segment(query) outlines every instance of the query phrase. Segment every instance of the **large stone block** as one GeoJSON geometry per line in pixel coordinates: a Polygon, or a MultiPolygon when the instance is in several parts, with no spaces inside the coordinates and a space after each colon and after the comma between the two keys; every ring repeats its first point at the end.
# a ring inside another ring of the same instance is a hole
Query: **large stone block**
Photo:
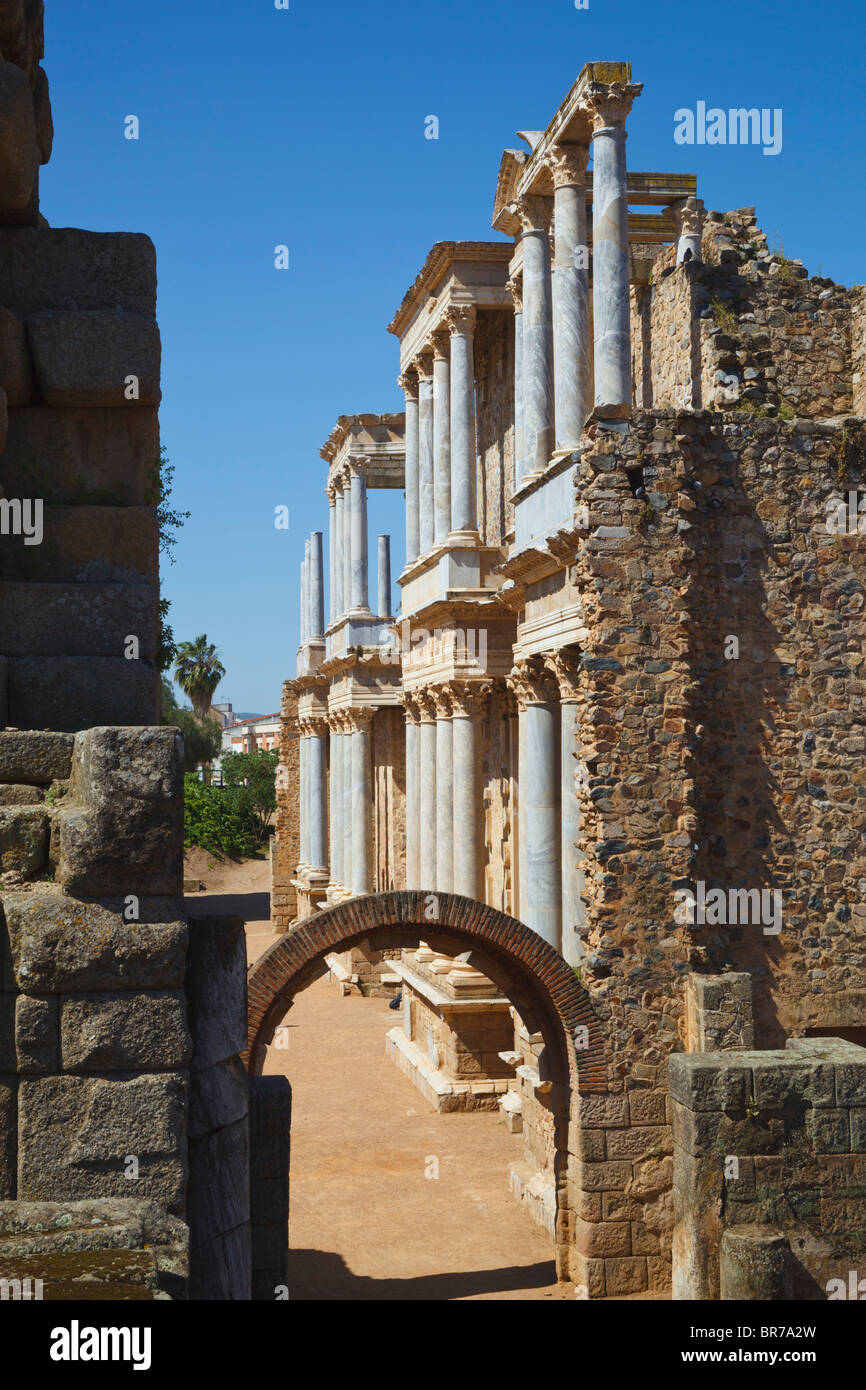
{"type": "Polygon", "coordinates": [[[13,1076],[0,1076],[0,1201],[14,1198],[16,1194],[17,1141],[17,1081],[13,1076]]]}
{"type": "Polygon", "coordinates": [[[27,315],[40,310],[116,309],[156,317],[156,266],[154,245],[145,235],[122,233],[99,233],[79,230],[36,227],[7,231],[0,241],[0,302],[16,313],[27,315]]]}
{"type": "Polygon", "coordinates": [[[179,993],[102,993],[83,996],[64,997],[62,1001],[60,1031],[62,1064],[65,1071],[91,1072],[177,1069],[188,1066],[191,1053],[191,1039],[187,1028],[184,996],[179,993]]]}
{"type": "Polygon", "coordinates": [[[33,785],[48,785],[55,780],[64,780],[71,775],[73,737],[67,733],[26,732],[16,729],[0,730],[0,783],[15,783],[33,785]]]}
{"type": "Polygon", "coordinates": [[[168,728],[89,728],[76,736],[69,798],[58,813],[59,845],[58,879],[68,893],[84,896],[181,894],[182,888],[183,821],[183,753],[181,736],[168,728]]]}
{"type": "Polygon", "coordinates": [[[190,1083],[190,1138],[196,1138],[242,1120],[249,1112],[249,1076],[240,1058],[233,1057],[200,1071],[192,1071],[190,1083]]]}
{"type": "Polygon", "coordinates": [[[58,1029],[59,1007],[57,997],[36,998],[21,994],[15,1001],[15,1042],[18,1072],[23,1075],[54,1072],[58,1070],[58,1029]]]}
{"type": "Polygon", "coordinates": [[[190,1027],[194,1042],[192,1069],[197,1072],[244,1051],[247,1046],[247,969],[244,925],[242,919],[230,917],[190,917],[190,940],[189,967],[186,984],[190,1027]]]}
{"type": "Polygon", "coordinates": [[[672,1098],[694,1111],[708,1111],[728,1109],[743,1110],[750,1096],[751,1076],[747,1060],[758,1054],[736,1053],[695,1053],[691,1054],[672,1054],[669,1060],[669,1083],[672,1098]]]}
{"type": "Polygon", "coordinates": [[[117,407],[131,410],[136,404],[156,406],[160,401],[160,341],[158,328],[152,317],[113,310],[45,311],[31,315],[27,321],[28,338],[43,398],[48,407],[117,407]],[[135,376],[135,386],[128,380],[135,376]]]}
{"type": "Polygon", "coordinates": [[[43,798],[43,793],[41,789],[35,786],[19,785],[8,785],[0,784],[0,807],[27,806],[33,806],[42,804],[43,798]]]}
{"type": "Polygon", "coordinates": [[[122,657],[55,657],[17,658],[8,662],[7,720],[21,728],[46,728],[75,731],[99,725],[152,725],[159,716],[159,672],[144,662],[127,660],[122,657]]]}
{"type": "Polygon", "coordinates": [[[25,877],[32,876],[46,865],[48,850],[48,818],[44,811],[38,808],[0,808],[0,872],[12,871],[25,877]]]}
{"type": "Polygon", "coordinates": [[[34,994],[55,994],[107,992],[142,989],[177,990],[183,988],[189,928],[184,921],[160,922],[159,917],[179,908],[181,902],[139,900],[139,922],[124,921],[121,904],[77,903],[56,891],[50,894],[4,894],[2,907],[6,930],[0,917],[0,946],[8,943],[11,977],[9,986],[34,994]]]}
{"type": "Polygon", "coordinates": [[[146,584],[65,584],[0,581],[0,644],[8,657],[64,656],[125,658],[129,637],[135,637],[139,643],[137,660],[153,662],[156,656],[159,636],[157,590],[146,584]]]}
{"type": "Polygon", "coordinates": [[[7,442],[3,455],[3,484],[6,497],[41,498],[45,504],[135,506],[153,503],[159,465],[159,432],[157,411],[149,406],[122,410],[104,408],[60,410],[36,406],[9,410],[7,442]]]}
{"type": "Polygon", "coordinates": [[[6,392],[8,407],[13,408],[32,404],[37,398],[36,382],[27,342],[26,330],[22,320],[5,308],[0,308],[0,384],[6,392]]]}
{"type": "Polygon", "coordinates": [[[75,506],[49,507],[43,510],[43,540],[39,546],[25,545],[25,536],[5,537],[0,556],[0,578],[48,583],[102,584],[157,584],[159,535],[156,508],[147,507],[75,506]]]}
{"type": "Polygon", "coordinates": [[[183,1074],[142,1075],[131,1079],[73,1076],[22,1079],[19,1085],[18,1197],[23,1200],[65,1201],[97,1196],[120,1197],[157,1201],[173,1214],[181,1214],[185,1206],[187,1170],[187,1082],[183,1074]],[[138,1160],[138,1178],[127,1177],[130,1157],[138,1160]]]}
{"type": "Polygon", "coordinates": [[[34,104],[30,84],[26,74],[13,63],[0,61],[0,208],[4,213],[8,211],[21,212],[31,206],[41,156],[37,140],[34,104]]]}

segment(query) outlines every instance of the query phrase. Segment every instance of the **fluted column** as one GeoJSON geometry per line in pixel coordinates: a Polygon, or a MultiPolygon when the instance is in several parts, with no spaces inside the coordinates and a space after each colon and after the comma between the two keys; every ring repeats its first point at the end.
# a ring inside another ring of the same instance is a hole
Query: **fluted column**
{"type": "Polygon", "coordinates": [[[308,839],[309,835],[308,757],[308,740],[306,736],[304,723],[302,721],[299,725],[299,869],[305,870],[309,865],[308,839]]]}
{"type": "Polygon", "coordinates": [[[509,682],[517,698],[521,728],[520,732],[519,805],[521,852],[520,919],[558,951],[561,943],[561,861],[559,708],[555,683],[537,660],[522,663],[513,671],[509,682]]]}
{"type": "Polygon", "coordinates": [[[553,275],[553,316],[556,446],[559,451],[575,450],[579,445],[583,426],[590,409],[589,390],[591,363],[590,339],[589,290],[585,177],[589,150],[587,145],[554,146],[546,161],[553,177],[554,195],[555,257],[553,275]]]}
{"type": "Polygon", "coordinates": [[[324,579],[323,556],[323,533],[314,531],[310,537],[310,583],[309,602],[310,624],[309,641],[322,642],[324,634],[324,579]]]}
{"type": "Polygon", "coordinates": [[[552,302],[549,230],[551,206],[548,199],[534,195],[523,198],[517,206],[522,226],[523,266],[523,317],[524,451],[527,476],[542,472],[551,460],[555,445],[552,302]]]}
{"type": "Polygon", "coordinates": [[[406,565],[410,565],[418,558],[420,541],[419,520],[419,385],[417,372],[409,371],[400,377],[399,382],[405,394],[405,483],[406,505],[406,565]]]}
{"type": "Polygon", "coordinates": [[[514,431],[513,487],[518,488],[525,472],[525,450],[523,417],[524,411],[523,348],[523,324],[522,277],[508,280],[507,287],[511,293],[514,305],[514,431]]]}
{"type": "Polygon", "coordinates": [[[581,829],[580,803],[577,778],[579,757],[579,653],[565,648],[547,660],[547,665],[558,685],[560,702],[561,804],[562,955],[571,966],[578,966],[587,954],[578,930],[584,925],[584,882],[583,857],[577,845],[581,829]]]}
{"type": "Polygon", "coordinates": [[[404,700],[404,709],[406,724],[406,884],[409,889],[421,888],[421,842],[422,836],[421,813],[421,770],[420,717],[417,705],[412,695],[405,695],[404,700]]]}
{"type": "Polygon", "coordinates": [[[342,782],[341,787],[343,811],[343,888],[347,894],[351,894],[352,888],[353,845],[354,832],[352,809],[352,732],[350,720],[344,711],[341,718],[342,730],[342,782]]]}
{"type": "Polygon", "coordinates": [[[329,602],[328,610],[329,614],[329,627],[336,619],[336,596],[335,591],[336,569],[337,536],[336,513],[336,490],[330,486],[326,489],[329,505],[329,549],[328,560],[329,580],[328,584],[329,602]]]}
{"type": "Polygon", "coordinates": [[[301,567],[300,633],[301,646],[306,644],[309,639],[309,561],[310,543],[308,537],[304,543],[304,557],[301,567]]]}
{"type": "Polygon", "coordinates": [[[447,540],[451,525],[451,410],[450,355],[447,335],[441,332],[434,335],[433,388],[434,509],[434,544],[442,544],[447,540]]]}
{"type": "Polygon", "coordinates": [[[345,499],[342,484],[335,484],[335,528],[334,569],[334,608],[333,621],[338,622],[345,614],[344,589],[345,560],[344,556],[345,540],[345,499]]]}
{"type": "Polygon", "coordinates": [[[308,851],[310,871],[326,877],[328,868],[327,829],[327,800],[325,740],[327,736],[327,722],[321,719],[306,720],[308,735],[308,776],[309,786],[308,809],[309,816],[308,851]]]}
{"type": "Polygon", "coordinates": [[[364,459],[352,459],[351,464],[351,509],[352,513],[351,534],[351,612],[369,613],[368,590],[368,539],[366,465],[364,459]]]}
{"type": "Polygon", "coordinates": [[[380,535],[378,539],[377,558],[377,615],[384,618],[391,616],[391,578],[390,535],[380,535]]]}
{"type": "Polygon", "coordinates": [[[421,837],[420,866],[421,888],[430,889],[437,887],[437,855],[436,846],[437,832],[436,809],[437,776],[436,761],[437,746],[435,706],[425,692],[419,692],[417,698],[419,713],[420,775],[420,815],[421,837]]]}
{"type": "Polygon", "coordinates": [[[352,842],[352,879],[351,886],[353,897],[373,892],[372,851],[372,792],[371,727],[373,711],[368,709],[353,709],[350,713],[351,733],[351,798],[353,829],[352,842]]]}
{"type": "Polygon", "coordinates": [[[452,534],[477,541],[476,424],[474,357],[474,331],[476,315],[473,306],[456,306],[449,312],[451,409],[450,424],[451,507],[450,528],[452,534]]]}
{"type": "Polygon", "coordinates": [[[625,145],[626,138],[625,121],[633,101],[641,92],[642,84],[592,83],[587,90],[584,106],[593,123],[593,290],[595,405],[597,409],[630,407],[632,398],[630,336],[630,290],[627,181],[625,145]]]}
{"type": "Polygon", "coordinates": [[[484,897],[483,870],[483,787],[480,746],[480,724],[490,688],[489,683],[453,682],[449,687],[452,711],[453,769],[453,892],[482,901],[484,897]]]}
{"type": "Polygon", "coordinates": [[[419,384],[419,554],[424,555],[432,548],[434,535],[434,419],[432,361],[428,354],[423,354],[416,360],[419,384]]]}
{"type": "Polygon", "coordinates": [[[352,605],[352,512],[351,475],[348,469],[343,470],[343,495],[344,499],[343,520],[343,583],[342,587],[343,601],[343,616],[347,615],[352,605]]]}
{"type": "Polygon", "coordinates": [[[452,892],[453,874],[454,810],[453,799],[453,752],[451,714],[451,706],[447,686],[431,692],[436,712],[436,874],[434,886],[439,891],[452,892]]]}
{"type": "Polygon", "coordinates": [[[330,740],[329,755],[330,776],[329,781],[330,889],[334,890],[343,885],[343,866],[342,862],[343,842],[341,786],[342,776],[342,754],[340,729],[338,719],[332,715],[329,719],[330,740]]]}

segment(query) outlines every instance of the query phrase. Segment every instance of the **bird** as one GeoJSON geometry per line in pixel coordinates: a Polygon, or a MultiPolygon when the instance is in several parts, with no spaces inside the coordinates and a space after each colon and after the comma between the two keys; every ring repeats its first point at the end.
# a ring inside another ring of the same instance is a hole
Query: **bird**
{"type": "Polygon", "coordinates": [[[399,993],[390,1001],[388,1006],[390,1010],[396,1010],[400,1008],[402,1001],[402,993],[399,993]]]}

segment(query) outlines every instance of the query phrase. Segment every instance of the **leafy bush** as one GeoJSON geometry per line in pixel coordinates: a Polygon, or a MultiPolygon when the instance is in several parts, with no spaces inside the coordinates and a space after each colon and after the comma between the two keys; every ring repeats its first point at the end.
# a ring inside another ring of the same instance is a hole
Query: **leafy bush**
{"type": "Polygon", "coordinates": [[[216,787],[199,781],[196,775],[187,772],[184,778],[184,843],[187,848],[198,846],[217,857],[241,857],[254,854],[259,846],[260,823],[247,789],[242,787],[216,787]]]}
{"type": "Polygon", "coordinates": [[[276,809],[276,775],[279,754],[276,750],[257,750],[251,753],[228,753],[223,756],[221,763],[224,787],[244,792],[246,802],[257,821],[257,843],[261,844],[267,835],[272,814],[276,809]]]}

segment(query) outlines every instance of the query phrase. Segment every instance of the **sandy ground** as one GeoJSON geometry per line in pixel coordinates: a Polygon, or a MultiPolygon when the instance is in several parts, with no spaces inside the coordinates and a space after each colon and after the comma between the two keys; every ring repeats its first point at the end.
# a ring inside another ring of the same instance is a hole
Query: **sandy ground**
{"type": "MultiPolygon", "coordinates": [[[[289,1076],[293,1089],[290,1238],[290,1290],[296,1300],[556,1300],[575,1297],[571,1286],[555,1283],[552,1238],[530,1220],[508,1192],[507,1163],[521,1154],[522,1137],[509,1134],[494,1114],[437,1114],[385,1054],[385,1032],[400,1021],[384,999],[344,998],[324,977],[303,991],[286,1017],[288,1048],[270,1048],[265,1072],[289,1076]]],[[[273,940],[268,919],[269,866],[266,859],[226,865],[196,850],[187,854],[184,872],[205,882],[206,892],[188,896],[191,910],[238,914],[247,918],[248,958],[253,962],[273,940]]]]}

